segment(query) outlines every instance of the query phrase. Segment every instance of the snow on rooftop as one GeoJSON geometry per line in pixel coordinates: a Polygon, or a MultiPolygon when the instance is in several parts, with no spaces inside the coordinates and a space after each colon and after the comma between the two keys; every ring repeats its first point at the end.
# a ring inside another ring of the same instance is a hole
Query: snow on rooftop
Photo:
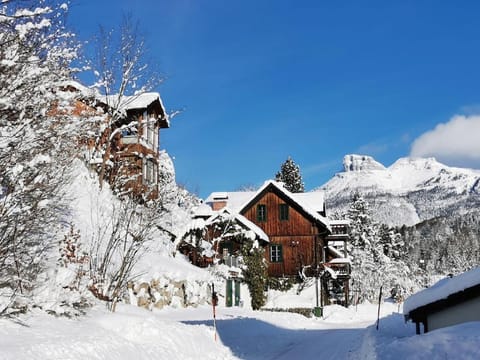
{"type": "Polygon", "coordinates": [[[246,191],[240,191],[236,192],[214,192],[208,196],[205,202],[209,204],[219,200],[228,200],[228,206],[232,211],[237,212],[241,211],[241,207],[247,200],[252,198],[256,192],[246,191]]]}
{"type": "Polygon", "coordinates": [[[351,259],[350,258],[340,257],[339,258],[335,258],[329,261],[330,264],[343,264],[347,263],[349,264],[351,263],[351,259]]]}
{"type": "Polygon", "coordinates": [[[236,214],[235,217],[238,221],[246,226],[251,230],[262,240],[266,242],[269,242],[269,238],[268,236],[262,229],[252,222],[245,217],[239,214],[236,214]]]}
{"type": "Polygon", "coordinates": [[[100,99],[108,105],[112,105],[116,106],[120,102],[119,109],[124,110],[141,109],[146,108],[156,100],[160,101],[160,97],[159,93],[155,92],[148,92],[132,96],[119,96],[118,94],[103,96],[100,99]]]}
{"type": "Polygon", "coordinates": [[[323,191],[314,191],[316,192],[295,193],[291,193],[293,198],[298,202],[306,205],[313,210],[317,212],[323,212],[324,210],[325,197],[323,191]]]}
{"type": "Polygon", "coordinates": [[[213,216],[206,220],[205,224],[208,225],[213,223],[218,216],[226,214],[230,215],[230,216],[241,224],[242,224],[250,230],[253,231],[258,238],[266,242],[269,242],[269,238],[267,234],[258,226],[239,213],[234,211],[227,207],[225,207],[218,211],[213,216]]]}
{"type": "Polygon", "coordinates": [[[350,225],[350,220],[342,219],[340,220],[330,220],[330,224],[333,226],[338,225],[350,225]]]}
{"type": "Polygon", "coordinates": [[[333,254],[339,258],[343,258],[344,256],[344,252],[332,246],[328,246],[328,250],[333,253],[333,254]]]}
{"type": "Polygon", "coordinates": [[[423,290],[409,297],[405,302],[403,308],[404,314],[407,315],[412,311],[418,308],[426,305],[446,298],[451,295],[469,288],[480,284],[480,267],[474,269],[453,277],[451,278],[446,278],[439,281],[429,288],[423,290]]]}
{"type": "Polygon", "coordinates": [[[213,215],[213,211],[211,207],[208,205],[204,203],[201,204],[193,210],[193,216],[196,217],[208,217],[212,215],[213,215]]]}
{"type": "Polygon", "coordinates": [[[224,200],[229,198],[228,193],[226,192],[215,192],[211,195],[214,201],[215,200],[224,200]]]}
{"type": "MultiPolygon", "coordinates": [[[[268,186],[273,185],[293,202],[297,204],[300,208],[315,219],[319,221],[327,227],[331,231],[328,219],[317,212],[320,207],[323,209],[323,192],[294,193],[291,192],[284,188],[283,184],[273,180],[267,180],[261,188],[255,193],[254,197],[263,192],[268,186]],[[321,198],[321,205],[316,203],[315,204],[315,200],[319,201],[321,198]],[[321,194],[320,196],[317,194],[321,194]]],[[[251,198],[240,208],[242,209],[249,204],[252,198],[251,198]]]]}
{"type": "Polygon", "coordinates": [[[148,93],[143,93],[139,95],[133,96],[125,96],[124,106],[126,110],[133,109],[139,109],[148,107],[149,105],[155,101],[160,99],[160,97],[159,93],[155,92],[146,92],[148,93]]]}
{"type": "Polygon", "coordinates": [[[227,205],[233,212],[240,213],[250,202],[254,198],[259,194],[267,187],[272,184],[310,215],[323,223],[329,228],[329,224],[327,219],[319,214],[319,212],[323,212],[325,197],[323,191],[318,191],[302,193],[292,193],[284,188],[282,183],[272,180],[268,180],[256,191],[223,192],[214,192],[208,196],[205,202],[209,204],[219,200],[227,200],[227,205]]]}
{"type": "Polygon", "coordinates": [[[59,83],[60,88],[61,87],[70,87],[76,89],[82,95],[88,97],[96,97],[98,96],[98,92],[94,89],[85,86],[77,81],[73,80],[67,80],[59,83]]]}

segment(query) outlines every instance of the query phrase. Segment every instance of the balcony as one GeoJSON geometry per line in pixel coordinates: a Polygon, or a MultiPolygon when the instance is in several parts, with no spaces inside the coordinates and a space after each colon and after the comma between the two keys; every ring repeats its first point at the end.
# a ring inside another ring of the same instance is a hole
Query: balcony
{"type": "Polygon", "coordinates": [[[330,241],[341,240],[345,241],[348,240],[349,236],[349,225],[348,221],[336,220],[332,220],[330,226],[331,224],[331,234],[327,236],[327,240],[330,241]]]}
{"type": "Polygon", "coordinates": [[[327,267],[334,271],[338,278],[339,277],[349,277],[351,272],[351,266],[350,259],[346,258],[336,258],[334,259],[333,259],[329,262],[323,265],[327,267]]]}
{"type": "Polygon", "coordinates": [[[125,145],[130,144],[136,144],[138,141],[138,136],[135,134],[131,135],[123,135],[121,139],[123,144],[125,145]]]}

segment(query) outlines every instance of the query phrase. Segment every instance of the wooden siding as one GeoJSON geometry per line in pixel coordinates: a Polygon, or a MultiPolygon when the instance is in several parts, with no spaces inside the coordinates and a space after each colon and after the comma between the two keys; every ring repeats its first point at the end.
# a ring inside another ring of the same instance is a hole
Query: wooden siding
{"type": "MultiPolygon", "coordinates": [[[[315,237],[311,235],[309,236],[276,236],[270,237],[270,245],[281,245],[283,258],[281,262],[270,262],[270,246],[267,247],[266,252],[266,258],[269,264],[268,269],[269,276],[297,276],[303,267],[309,265],[314,265],[315,261],[314,252],[315,237]]],[[[321,262],[321,258],[319,258],[319,262],[321,262]]]]}
{"type": "Polygon", "coordinates": [[[286,202],[273,192],[267,192],[256,202],[242,213],[245,217],[260,227],[270,238],[276,236],[296,236],[313,235],[317,233],[316,226],[302,214],[290,206],[289,207],[289,220],[279,220],[279,204],[286,204],[286,202]],[[267,221],[257,221],[257,215],[256,213],[258,204],[262,204],[266,205],[267,213],[267,221]]]}
{"type": "MultiPolygon", "coordinates": [[[[315,237],[323,232],[323,229],[318,229],[317,225],[311,220],[306,217],[302,212],[287,202],[274,192],[268,191],[259,198],[243,211],[243,215],[262,229],[269,237],[270,241],[270,245],[282,245],[283,262],[270,262],[270,246],[266,248],[265,256],[268,263],[268,272],[270,276],[297,276],[304,266],[315,266],[315,256],[314,252],[315,242],[315,237]],[[260,204],[266,205],[267,215],[267,221],[257,221],[257,205],[260,204]],[[289,204],[288,220],[280,220],[280,204],[289,204]]],[[[322,237],[318,237],[318,262],[322,263],[322,255],[321,251],[324,241],[322,237]]]]}

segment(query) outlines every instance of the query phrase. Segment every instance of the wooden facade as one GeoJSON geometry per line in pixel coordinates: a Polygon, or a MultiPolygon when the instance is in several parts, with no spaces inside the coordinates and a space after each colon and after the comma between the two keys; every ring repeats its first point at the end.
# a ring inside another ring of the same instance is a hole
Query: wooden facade
{"type": "MultiPolygon", "coordinates": [[[[273,277],[288,277],[304,279],[306,277],[318,277],[322,285],[322,305],[329,303],[348,305],[349,297],[350,261],[346,253],[346,243],[348,239],[348,222],[330,221],[325,216],[325,207],[322,193],[308,193],[294,194],[285,189],[282,184],[269,180],[257,192],[222,192],[212,193],[205,202],[210,206],[210,212],[204,217],[205,229],[201,239],[208,240],[221,238],[220,234],[213,234],[208,223],[222,212],[228,212],[244,219],[248,229],[255,231],[265,249],[265,259],[268,265],[268,276],[273,277]]],[[[222,244],[218,242],[217,259],[227,254],[222,244]]],[[[186,254],[193,250],[191,242],[183,245],[186,254]]],[[[193,260],[206,266],[205,259],[198,259],[198,252],[193,260]]],[[[230,255],[235,255],[235,247],[228,248],[230,255]]]]}
{"type": "Polygon", "coordinates": [[[162,128],[167,128],[168,124],[165,112],[159,100],[155,100],[144,108],[126,109],[126,117],[116,126],[118,127],[136,122],[136,126],[122,131],[118,131],[112,142],[114,164],[109,181],[114,186],[120,186],[122,191],[126,191],[136,197],[144,197],[148,199],[154,199],[158,197],[158,179],[160,130],[162,128]]]}
{"type": "Polygon", "coordinates": [[[302,271],[311,276],[323,261],[323,255],[322,250],[325,244],[325,238],[329,231],[326,223],[321,222],[320,217],[308,212],[276,186],[271,184],[253,199],[242,209],[241,214],[263,230],[269,236],[269,245],[266,249],[266,259],[268,263],[268,274],[275,277],[288,276],[298,276],[302,271]],[[266,214],[259,214],[259,210],[266,214]]]}
{"type": "MultiPolygon", "coordinates": [[[[103,176],[120,195],[126,194],[141,199],[154,199],[158,197],[158,181],[160,129],[169,127],[168,117],[162,103],[158,93],[147,93],[136,96],[123,96],[123,105],[118,106],[114,111],[120,111],[125,115],[109,127],[102,131],[99,139],[89,138],[76,139],[81,146],[85,146],[90,153],[100,152],[102,148],[107,148],[102,161],[109,164],[103,176]]],[[[113,103],[117,102],[116,96],[109,97],[101,96],[73,80],[60,87],[60,91],[69,92],[77,95],[73,97],[69,106],[61,106],[54,104],[51,111],[54,115],[67,115],[64,110],[58,110],[65,108],[69,115],[87,118],[101,115],[105,117],[105,122],[109,122],[109,99],[114,98],[113,103]]],[[[92,166],[99,166],[98,162],[93,162],[92,166]]]]}

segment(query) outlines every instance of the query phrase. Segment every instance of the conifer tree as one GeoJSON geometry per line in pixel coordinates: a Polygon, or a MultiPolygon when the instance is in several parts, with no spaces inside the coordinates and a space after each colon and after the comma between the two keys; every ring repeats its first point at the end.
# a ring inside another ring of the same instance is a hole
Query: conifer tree
{"type": "Polygon", "coordinates": [[[285,184],[285,188],[291,192],[296,193],[304,192],[304,185],[300,171],[299,166],[289,157],[281,166],[281,170],[276,174],[275,180],[283,182],[285,184]]]}
{"type": "Polygon", "coordinates": [[[402,244],[399,235],[393,230],[381,225],[372,219],[368,204],[360,194],[356,193],[352,196],[352,200],[347,216],[350,220],[351,230],[351,254],[353,259],[352,264],[352,285],[354,291],[359,291],[359,300],[375,301],[381,285],[393,295],[404,295],[411,291],[414,284],[411,280],[411,272],[404,262],[400,260],[402,244]]]}

